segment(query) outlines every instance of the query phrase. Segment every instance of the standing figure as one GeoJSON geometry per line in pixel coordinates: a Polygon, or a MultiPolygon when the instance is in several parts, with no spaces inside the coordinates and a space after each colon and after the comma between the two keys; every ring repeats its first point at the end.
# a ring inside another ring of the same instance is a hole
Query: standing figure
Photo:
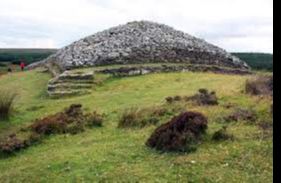
{"type": "Polygon", "coordinates": [[[24,71],[25,65],[26,64],[22,61],[20,64],[21,70],[22,71],[24,71]]]}

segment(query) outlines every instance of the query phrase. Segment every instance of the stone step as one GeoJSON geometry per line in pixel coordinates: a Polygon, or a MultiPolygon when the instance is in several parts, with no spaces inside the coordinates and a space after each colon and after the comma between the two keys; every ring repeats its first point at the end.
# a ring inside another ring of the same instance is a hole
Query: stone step
{"type": "Polygon", "coordinates": [[[94,79],[94,75],[93,72],[82,73],[76,72],[78,73],[74,73],[66,71],[67,72],[62,73],[64,74],[59,75],[57,79],[60,80],[92,80],[94,79]]]}
{"type": "Polygon", "coordinates": [[[49,83],[49,84],[53,85],[54,84],[63,84],[67,83],[78,84],[94,84],[94,80],[93,79],[89,80],[77,80],[73,79],[69,80],[70,79],[66,80],[62,80],[52,79],[54,80],[50,80],[49,83]]]}
{"type": "Polygon", "coordinates": [[[89,94],[93,91],[91,90],[72,90],[64,91],[66,90],[62,90],[60,91],[48,91],[49,96],[53,98],[57,98],[71,96],[82,95],[89,94]]]}
{"type": "Polygon", "coordinates": [[[83,95],[91,93],[94,85],[94,72],[92,71],[88,72],[70,71],[65,71],[65,72],[53,79],[49,81],[47,89],[47,91],[50,97],[54,98],[58,98],[68,96],[83,95]]]}
{"type": "Polygon", "coordinates": [[[49,84],[47,89],[48,91],[63,90],[81,89],[92,89],[93,87],[93,85],[92,84],[88,84],[74,83],[62,83],[58,84],[49,84]]]}

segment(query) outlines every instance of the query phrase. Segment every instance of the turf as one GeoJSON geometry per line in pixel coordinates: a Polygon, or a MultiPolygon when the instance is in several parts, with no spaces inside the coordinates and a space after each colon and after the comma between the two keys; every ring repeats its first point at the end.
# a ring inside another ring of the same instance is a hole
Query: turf
{"type": "Polygon", "coordinates": [[[263,138],[263,132],[257,125],[244,122],[229,123],[228,131],[235,136],[235,141],[215,142],[211,140],[212,134],[224,125],[220,120],[223,115],[230,113],[231,109],[223,108],[224,104],[232,103],[238,106],[252,108],[258,112],[259,119],[268,120],[270,115],[268,110],[272,102],[270,98],[249,96],[243,93],[245,81],[249,76],[224,75],[208,73],[179,73],[153,74],[135,77],[119,78],[112,78],[108,76],[99,74],[95,77],[101,83],[88,95],[61,99],[57,100],[48,98],[46,92],[46,85],[51,76],[37,71],[29,71],[4,75],[0,77],[0,87],[17,91],[18,95],[13,115],[9,121],[0,121],[0,138],[31,123],[35,119],[56,113],[73,103],[81,103],[87,111],[95,110],[105,114],[104,127],[100,128],[89,129],[85,132],[77,135],[59,135],[51,136],[42,143],[20,152],[10,157],[0,157],[0,182],[162,182],[260,182],[264,183],[273,181],[272,137],[263,138]],[[145,142],[156,127],[152,125],[142,129],[123,129],[117,128],[118,120],[124,109],[131,107],[149,107],[164,104],[166,96],[184,95],[191,95],[201,88],[205,88],[216,91],[221,105],[208,107],[191,105],[187,106],[188,110],[201,112],[209,118],[209,127],[203,143],[199,145],[198,150],[190,154],[166,153],[160,153],[145,147],[145,142]]]}

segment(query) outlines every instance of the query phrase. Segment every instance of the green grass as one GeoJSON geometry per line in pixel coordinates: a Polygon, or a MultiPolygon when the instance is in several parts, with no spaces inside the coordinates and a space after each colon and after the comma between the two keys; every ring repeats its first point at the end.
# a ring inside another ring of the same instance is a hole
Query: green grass
{"type": "Polygon", "coordinates": [[[52,136],[42,143],[20,152],[14,156],[0,159],[0,182],[162,182],[272,182],[273,177],[272,138],[262,139],[262,131],[255,125],[243,122],[231,123],[228,129],[236,138],[235,142],[230,141],[215,143],[211,139],[212,134],[224,125],[219,122],[220,117],[230,112],[232,109],[225,109],[222,105],[230,102],[243,107],[253,107],[259,114],[259,118],[267,120],[269,116],[268,110],[271,103],[270,98],[262,98],[245,95],[242,91],[246,80],[249,76],[243,76],[223,75],[207,73],[179,73],[157,74],[123,78],[113,78],[98,74],[97,79],[106,79],[102,84],[96,87],[90,95],[62,99],[58,100],[50,99],[46,96],[46,85],[51,76],[34,70],[30,72],[22,72],[6,75],[0,77],[0,87],[16,90],[20,94],[16,102],[14,114],[9,121],[0,121],[0,138],[18,129],[31,123],[34,119],[58,112],[73,103],[82,103],[88,112],[95,110],[106,115],[104,127],[92,129],[77,135],[58,135],[52,136]],[[135,106],[140,107],[148,107],[163,104],[165,97],[179,95],[192,95],[200,88],[206,88],[216,91],[220,102],[219,106],[206,107],[189,105],[187,110],[200,111],[209,117],[209,127],[204,142],[200,144],[197,151],[190,154],[160,153],[145,147],[145,142],[156,126],[151,126],[141,129],[123,129],[117,128],[119,117],[126,108],[135,106]]]}

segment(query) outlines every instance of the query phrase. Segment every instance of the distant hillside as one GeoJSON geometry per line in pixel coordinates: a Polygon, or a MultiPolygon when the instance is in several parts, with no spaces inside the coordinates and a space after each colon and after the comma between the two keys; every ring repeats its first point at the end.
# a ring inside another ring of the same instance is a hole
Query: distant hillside
{"type": "Polygon", "coordinates": [[[258,70],[265,70],[272,71],[273,69],[273,54],[259,53],[231,53],[234,55],[238,57],[248,63],[253,69],[258,70]]]}
{"type": "Polygon", "coordinates": [[[17,63],[20,62],[21,59],[25,61],[28,64],[30,64],[41,60],[56,52],[56,49],[0,49],[0,62],[11,62],[15,64],[19,64],[17,63]]]}

